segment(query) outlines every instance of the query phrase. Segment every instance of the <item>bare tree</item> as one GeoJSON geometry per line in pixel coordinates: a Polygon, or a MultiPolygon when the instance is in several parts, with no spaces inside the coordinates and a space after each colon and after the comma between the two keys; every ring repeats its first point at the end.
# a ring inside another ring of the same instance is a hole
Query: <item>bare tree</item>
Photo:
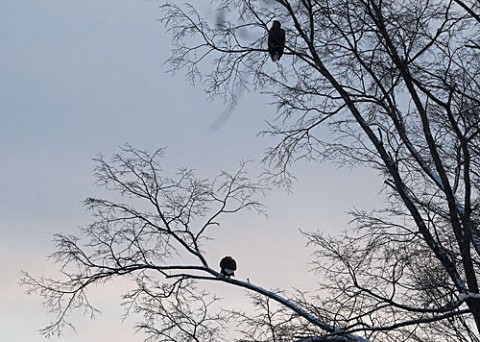
{"type": "Polygon", "coordinates": [[[83,249],[74,237],[58,236],[58,259],[67,271],[74,264],[76,273],[67,272],[66,282],[25,279],[31,290],[40,292],[60,317],[46,332],[60,328],[70,307],[90,306],[82,290],[91,283],[126,274],[136,274],[139,288],[127,297],[147,314],[147,325],[156,340],[220,340],[223,323],[232,318],[242,323],[245,341],[411,341],[480,341],[480,272],[479,199],[480,169],[480,89],[478,81],[480,66],[480,5],[477,1],[419,0],[404,1],[386,0],[218,0],[212,2],[219,14],[213,19],[203,17],[193,5],[165,4],[162,8],[165,24],[175,43],[170,63],[173,72],[185,70],[191,82],[201,79],[209,96],[223,96],[234,102],[239,89],[246,88],[265,92],[276,99],[280,115],[262,132],[277,137],[279,142],[268,151],[265,160],[271,167],[271,180],[290,186],[289,166],[298,159],[329,160],[342,165],[368,165],[384,176],[387,205],[372,212],[352,211],[353,225],[344,235],[331,237],[316,231],[304,233],[314,250],[321,291],[313,294],[299,293],[291,298],[236,279],[227,279],[210,267],[200,245],[219,215],[259,205],[252,197],[260,188],[244,179],[242,170],[234,176],[223,174],[219,193],[207,182],[195,180],[189,171],[184,170],[177,181],[164,178],[146,155],[132,150],[135,162],[118,155],[119,169],[100,159],[98,178],[121,193],[149,201],[155,212],[140,211],[135,207],[97,199],[86,200],[100,220],[83,232],[93,240],[83,249]],[[199,295],[191,280],[225,282],[251,290],[258,315],[241,312],[222,312],[212,315],[208,309],[217,299],[199,295]],[[285,55],[279,64],[269,61],[267,47],[267,30],[273,20],[279,20],[286,31],[285,55]],[[171,263],[179,249],[193,257],[190,266],[171,263]],[[167,285],[159,282],[152,272],[172,281],[167,285]],[[159,319],[161,328],[154,328],[153,320],[159,319]],[[165,304],[173,297],[179,297],[173,304],[165,304]]]}
{"type": "Polygon", "coordinates": [[[81,310],[94,318],[99,312],[88,299],[87,290],[91,287],[119,277],[126,277],[133,280],[132,290],[124,295],[122,303],[125,307],[125,315],[135,312],[143,316],[143,320],[137,327],[148,335],[147,341],[223,341],[226,323],[241,316],[237,313],[219,308],[217,304],[219,298],[197,287],[199,281],[223,282],[238,286],[276,302],[290,311],[290,315],[303,318],[305,322],[323,330],[349,336],[347,332],[326,323],[297,304],[294,300],[251,283],[222,275],[216,259],[211,266],[204,248],[205,242],[213,238],[212,228],[219,226],[221,217],[248,209],[263,213],[263,207],[257,199],[265,190],[262,186],[249,180],[243,162],[236,173],[223,172],[212,181],[198,178],[191,169],[180,168],[174,177],[167,176],[160,165],[164,149],[149,153],[127,145],[109,161],[102,157],[96,158],[95,174],[99,185],[115,193],[114,199],[87,198],[84,203],[94,218],[94,222],[81,230],[81,237],[62,234],[55,235],[55,251],[51,256],[60,266],[61,277],[57,279],[41,277],[37,278],[25,272],[21,284],[27,288],[27,293],[36,293],[42,296],[49,311],[56,314],[56,319],[42,330],[45,336],[59,335],[66,326],[73,328],[68,315],[75,310],[81,310]]]}
{"type": "Polygon", "coordinates": [[[187,69],[191,78],[207,76],[209,94],[229,94],[234,100],[236,89],[240,86],[263,90],[277,99],[280,116],[263,132],[278,137],[279,143],[268,151],[266,160],[272,167],[273,180],[289,183],[289,165],[300,158],[330,160],[340,164],[363,164],[374,168],[384,177],[388,206],[372,212],[352,212],[355,227],[344,236],[330,238],[319,233],[307,233],[309,241],[317,250],[317,269],[325,279],[322,286],[332,294],[316,308],[349,332],[363,333],[370,339],[477,340],[480,326],[480,296],[478,284],[480,256],[479,219],[479,122],[479,3],[475,1],[448,1],[316,0],[278,1],[216,1],[220,13],[227,13],[217,25],[209,25],[192,6],[165,5],[165,22],[178,42],[171,59],[172,70],[187,69]],[[267,60],[265,40],[268,24],[278,19],[287,30],[287,57],[277,66],[267,60]],[[190,39],[187,32],[200,40],[190,39]]]}
{"type": "Polygon", "coordinates": [[[61,266],[62,279],[35,279],[26,273],[23,282],[30,292],[37,292],[43,297],[48,308],[57,314],[57,319],[43,330],[46,336],[59,334],[66,324],[72,327],[67,315],[74,309],[82,308],[92,316],[96,316],[97,311],[87,298],[86,291],[90,286],[118,277],[132,277],[136,285],[132,291],[123,297],[127,312],[134,310],[144,315],[145,319],[138,327],[144,329],[155,341],[196,341],[215,340],[222,332],[222,318],[217,315],[211,316],[207,309],[217,301],[216,297],[196,290],[194,279],[235,282],[217,272],[217,260],[211,267],[201,246],[211,238],[210,230],[220,224],[220,218],[249,208],[262,213],[263,208],[256,198],[263,193],[263,188],[247,179],[244,162],[235,174],[223,172],[211,182],[197,177],[191,169],[181,168],[173,178],[166,175],[160,164],[164,149],[150,153],[126,146],[108,162],[103,156],[96,159],[95,174],[99,185],[121,196],[115,200],[89,198],[85,200],[85,205],[95,218],[93,223],[82,229],[82,235],[89,240],[83,241],[75,236],[59,234],[55,236],[56,251],[52,256],[61,266]],[[161,328],[156,329],[154,322],[160,322],[161,328]]]}

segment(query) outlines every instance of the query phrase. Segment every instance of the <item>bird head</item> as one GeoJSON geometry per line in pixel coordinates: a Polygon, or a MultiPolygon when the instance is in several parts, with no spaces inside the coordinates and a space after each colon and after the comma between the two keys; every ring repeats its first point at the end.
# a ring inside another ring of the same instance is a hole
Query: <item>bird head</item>
{"type": "Polygon", "coordinates": [[[272,24],[272,28],[281,28],[281,24],[278,20],[274,20],[272,24]]]}

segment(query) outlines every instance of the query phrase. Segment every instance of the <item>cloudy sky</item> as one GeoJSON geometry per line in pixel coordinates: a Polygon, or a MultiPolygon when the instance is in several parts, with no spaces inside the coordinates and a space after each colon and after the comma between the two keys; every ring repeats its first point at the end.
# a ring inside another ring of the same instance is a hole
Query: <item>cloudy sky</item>
{"type": "MultiPolygon", "coordinates": [[[[204,176],[212,176],[222,169],[235,170],[241,159],[259,161],[272,140],[256,137],[266,120],[275,117],[275,107],[269,105],[270,99],[257,94],[243,94],[239,105],[224,124],[215,130],[210,129],[226,109],[223,101],[209,102],[201,88],[192,89],[181,73],[174,77],[166,73],[165,61],[169,55],[170,43],[163,26],[157,19],[161,16],[158,0],[2,0],[0,4],[0,253],[3,273],[0,277],[0,341],[44,341],[37,331],[51,320],[36,296],[26,296],[18,285],[21,269],[36,275],[53,273],[56,267],[46,259],[52,251],[52,235],[58,232],[75,233],[78,226],[88,224],[90,219],[82,207],[81,200],[98,192],[94,185],[92,158],[98,154],[111,155],[125,142],[146,150],[167,146],[166,162],[172,167],[190,166],[204,176]]],[[[298,178],[293,193],[288,195],[281,190],[273,191],[265,200],[268,210],[268,218],[247,214],[233,217],[226,222],[207,255],[213,261],[227,253],[235,256],[239,264],[238,276],[269,288],[313,288],[321,280],[308,272],[311,250],[307,249],[298,229],[334,232],[342,230],[348,220],[344,213],[350,208],[371,208],[378,199],[381,182],[368,170],[337,170],[332,164],[300,163],[294,168],[298,178]]],[[[128,283],[119,282],[94,290],[91,295],[103,314],[93,322],[79,314],[75,316],[77,332],[66,331],[61,341],[142,341],[142,336],[133,332],[134,318],[121,323],[119,302],[120,290],[127,289],[128,283]]],[[[217,291],[234,305],[249,305],[243,291],[218,284],[217,291]]]]}

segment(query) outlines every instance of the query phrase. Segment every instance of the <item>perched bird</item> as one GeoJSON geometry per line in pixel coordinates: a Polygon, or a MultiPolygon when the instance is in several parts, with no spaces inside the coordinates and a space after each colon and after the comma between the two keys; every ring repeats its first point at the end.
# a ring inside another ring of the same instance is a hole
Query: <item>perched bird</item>
{"type": "Polygon", "coordinates": [[[226,256],[220,261],[221,273],[223,276],[228,277],[234,276],[234,272],[237,268],[236,262],[235,261],[232,257],[228,256],[226,256]]]}
{"type": "Polygon", "coordinates": [[[268,48],[272,61],[278,61],[282,56],[284,51],[285,45],[285,30],[281,28],[281,24],[278,20],[273,21],[271,29],[269,30],[268,39],[268,48]]]}

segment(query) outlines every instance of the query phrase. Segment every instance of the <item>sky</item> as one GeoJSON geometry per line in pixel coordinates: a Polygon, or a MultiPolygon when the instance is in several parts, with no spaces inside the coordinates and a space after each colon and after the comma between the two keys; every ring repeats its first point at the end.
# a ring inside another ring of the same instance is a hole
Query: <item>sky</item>
{"type": "MultiPolygon", "coordinates": [[[[142,149],[167,147],[166,162],[172,168],[186,166],[196,169],[200,175],[212,177],[223,169],[234,171],[242,159],[254,161],[253,168],[260,170],[265,149],[274,141],[257,136],[265,121],[276,117],[276,108],[269,104],[272,99],[259,94],[244,93],[238,105],[227,120],[214,131],[211,127],[221,118],[226,106],[221,99],[211,102],[201,88],[191,88],[181,71],[175,77],[165,72],[169,69],[164,63],[170,54],[170,41],[160,21],[160,1],[142,0],[0,0],[0,255],[3,273],[0,278],[0,341],[46,341],[37,331],[52,320],[37,296],[27,296],[19,285],[20,271],[24,270],[38,276],[54,272],[56,267],[47,257],[53,250],[52,235],[59,232],[76,234],[79,226],[89,224],[90,218],[82,206],[82,200],[99,192],[94,183],[92,158],[99,154],[110,156],[125,142],[142,149]]],[[[352,208],[368,209],[380,203],[381,180],[371,171],[364,169],[339,169],[329,164],[299,162],[294,168],[297,179],[290,195],[281,189],[272,190],[264,200],[268,218],[249,213],[229,217],[207,252],[211,261],[227,254],[234,255],[239,266],[237,276],[265,287],[290,290],[294,287],[313,289],[321,280],[309,270],[312,251],[307,248],[299,229],[332,233],[341,232],[350,218],[344,213],[352,208]]],[[[91,294],[94,302],[103,313],[94,322],[80,314],[73,316],[77,331],[66,330],[60,341],[143,341],[142,335],[133,333],[134,319],[121,320],[120,294],[128,288],[128,283],[120,281],[95,289],[91,294]]],[[[217,283],[212,289],[234,306],[247,307],[249,303],[244,291],[217,283]]],[[[209,1],[197,2],[208,7],[209,1]]]]}

